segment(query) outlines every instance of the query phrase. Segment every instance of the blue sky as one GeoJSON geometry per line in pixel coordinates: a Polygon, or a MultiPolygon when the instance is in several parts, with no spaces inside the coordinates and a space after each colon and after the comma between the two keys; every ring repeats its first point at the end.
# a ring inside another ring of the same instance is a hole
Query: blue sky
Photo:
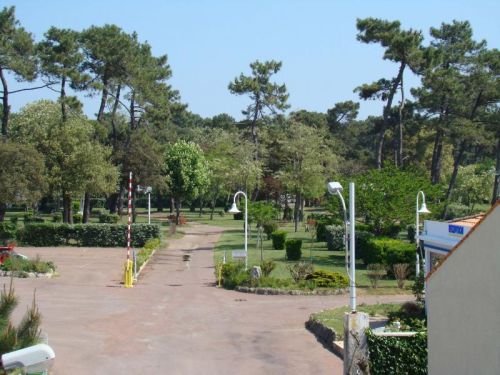
{"type": "MultiPolygon", "coordinates": [[[[390,0],[308,0],[163,0],[108,0],[104,1],[92,0],[81,1],[67,0],[20,0],[3,4],[16,6],[16,14],[21,23],[39,41],[50,26],[80,30],[90,26],[114,23],[128,32],[136,31],[142,41],[149,41],[156,55],[167,54],[173,71],[172,86],[180,91],[182,100],[192,112],[208,117],[221,113],[228,113],[238,119],[242,118],[241,111],[248,102],[246,98],[231,95],[227,89],[228,83],[241,72],[249,73],[249,63],[255,60],[275,59],[283,62],[283,69],[276,77],[277,82],[286,84],[290,94],[291,110],[303,109],[324,112],[338,101],[358,100],[352,89],[360,84],[395,75],[398,66],[382,60],[383,49],[379,46],[362,44],[356,40],[356,18],[374,17],[401,21],[402,27],[422,30],[427,39],[429,27],[454,20],[470,20],[476,39],[486,39],[490,48],[500,48],[500,1],[494,0],[467,1],[463,0],[390,0]]],[[[16,111],[25,104],[36,99],[55,97],[49,90],[11,95],[12,110],[16,111]]],[[[382,114],[381,103],[363,101],[359,117],[382,114]]],[[[81,97],[87,114],[92,117],[98,108],[97,100],[81,97]]],[[[418,79],[406,75],[407,84],[418,85],[418,79]]],[[[11,80],[11,88],[20,87],[11,80]]]]}

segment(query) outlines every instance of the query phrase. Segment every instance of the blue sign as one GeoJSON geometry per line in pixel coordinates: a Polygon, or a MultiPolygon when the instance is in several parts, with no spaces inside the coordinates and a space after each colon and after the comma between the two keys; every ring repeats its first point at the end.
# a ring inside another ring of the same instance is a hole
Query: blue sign
{"type": "Polygon", "coordinates": [[[464,233],[464,228],[463,226],[455,225],[449,225],[448,228],[448,232],[451,234],[459,235],[463,235],[464,233]]]}

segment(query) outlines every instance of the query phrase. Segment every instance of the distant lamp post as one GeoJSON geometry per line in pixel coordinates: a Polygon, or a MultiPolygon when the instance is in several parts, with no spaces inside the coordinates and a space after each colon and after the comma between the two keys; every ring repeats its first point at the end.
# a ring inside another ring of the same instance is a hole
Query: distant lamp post
{"type": "Polygon", "coordinates": [[[327,184],[328,192],[332,195],[338,195],[341,201],[344,215],[345,233],[346,264],[346,268],[350,281],[350,307],[352,312],[356,312],[356,297],[355,274],[355,187],[353,182],[349,183],[349,222],[346,209],[345,201],[342,195],[343,187],[339,182],[330,182],[327,184]]]}
{"type": "Polygon", "coordinates": [[[227,213],[236,214],[241,212],[238,208],[236,204],[236,199],[239,194],[243,195],[245,199],[245,203],[244,224],[244,241],[245,263],[245,269],[249,268],[248,267],[248,242],[247,238],[248,218],[248,201],[247,196],[243,191],[240,191],[236,192],[233,198],[233,202],[232,206],[227,213]]]}
{"type": "Polygon", "coordinates": [[[425,196],[423,191],[418,191],[416,198],[416,223],[415,232],[416,252],[416,276],[420,275],[420,256],[419,251],[420,253],[419,232],[419,214],[428,214],[432,212],[428,209],[425,202],[425,196]],[[420,194],[422,197],[422,204],[419,209],[419,200],[420,194]]]}
{"type": "Polygon", "coordinates": [[[151,199],[152,187],[150,186],[142,186],[138,185],[137,188],[137,192],[141,193],[148,194],[148,224],[151,224],[151,199]]]}

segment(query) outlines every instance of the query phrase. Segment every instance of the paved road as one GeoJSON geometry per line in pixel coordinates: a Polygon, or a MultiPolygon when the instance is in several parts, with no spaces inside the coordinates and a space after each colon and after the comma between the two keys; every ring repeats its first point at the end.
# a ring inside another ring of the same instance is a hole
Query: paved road
{"type": "MultiPolygon", "coordinates": [[[[186,234],[182,239],[170,241],[169,248],[158,252],[145,269],[137,285],[131,289],[120,287],[125,251],[120,249],[62,248],[25,248],[19,251],[33,257],[38,254],[57,263],[60,276],[52,279],[15,279],[15,288],[22,301],[16,312],[16,319],[20,317],[31,300],[34,287],[43,320],[42,326],[57,356],[53,374],[243,374],[341,374],[342,361],[322,347],[303,326],[311,312],[347,304],[347,296],[261,296],[222,290],[214,287],[213,247],[221,233],[220,229],[196,224],[186,229],[186,234]]],[[[361,301],[373,303],[378,301],[399,300],[399,297],[365,297],[361,301]]],[[[0,282],[8,282],[7,278],[1,278],[0,282]]]]}

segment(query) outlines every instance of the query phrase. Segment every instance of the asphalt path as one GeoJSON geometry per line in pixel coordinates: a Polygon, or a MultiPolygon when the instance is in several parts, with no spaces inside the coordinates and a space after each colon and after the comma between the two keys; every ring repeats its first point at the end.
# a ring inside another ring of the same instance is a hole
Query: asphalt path
{"type": "MultiPolygon", "coordinates": [[[[342,374],[342,361],[323,347],[303,326],[310,314],[323,309],[337,307],[348,304],[348,296],[270,296],[247,294],[216,288],[214,284],[213,248],[222,232],[220,228],[198,225],[185,227],[185,235],[180,239],[170,240],[168,247],[156,253],[133,288],[126,289],[121,284],[126,253],[124,249],[88,248],[19,248],[18,251],[32,257],[38,255],[57,264],[59,276],[49,279],[14,279],[14,287],[21,301],[13,316],[18,322],[32,300],[35,288],[37,302],[43,317],[42,330],[57,354],[52,374],[242,374],[342,374]]],[[[360,297],[359,302],[371,303],[406,300],[404,296],[376,297],[360,297]]],[[[2,277],[0,283],[9,284],[9,278],[2,277]]]]}

